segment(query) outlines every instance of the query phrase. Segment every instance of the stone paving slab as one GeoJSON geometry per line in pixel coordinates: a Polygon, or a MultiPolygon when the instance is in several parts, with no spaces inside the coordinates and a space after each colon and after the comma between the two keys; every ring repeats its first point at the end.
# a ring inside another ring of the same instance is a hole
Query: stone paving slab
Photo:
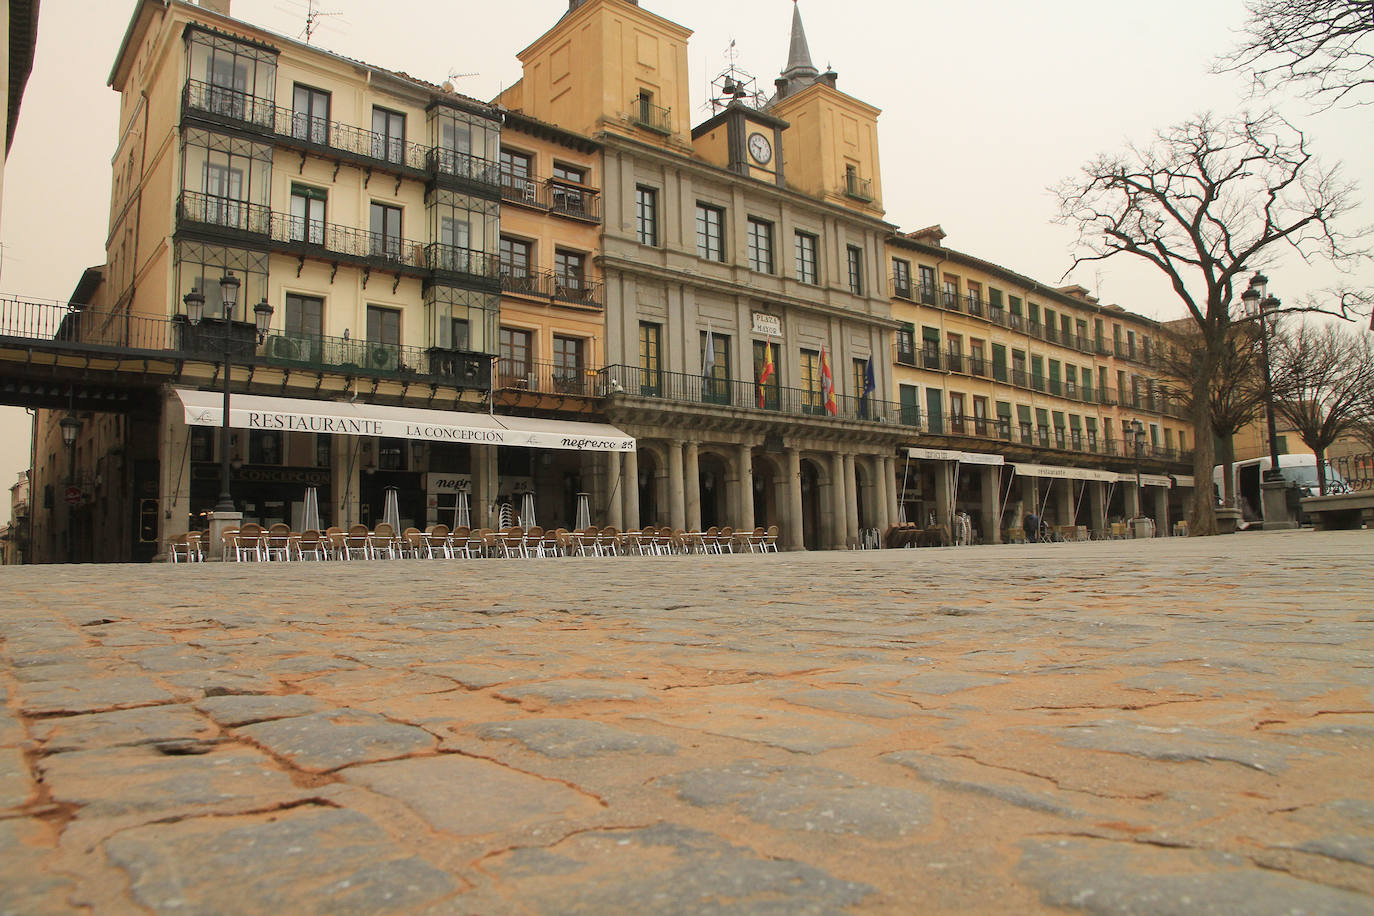
{"type": "Polygon", "coordinates": [[[1369,532],[1289,532],[1206,539],[768,556],[0,569],[0,913],[787,913],[875,912],[1374,913],[1374,541],[1369,532]]]}

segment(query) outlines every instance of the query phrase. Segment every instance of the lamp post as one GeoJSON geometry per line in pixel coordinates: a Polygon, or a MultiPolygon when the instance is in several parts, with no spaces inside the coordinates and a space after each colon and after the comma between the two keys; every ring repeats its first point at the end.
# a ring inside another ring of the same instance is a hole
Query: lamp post
{"type": "MultiPolygon", "coordinates": [[[[235,511],[231,490],[230,415],[230,388],[233,351],[233,318],[241,281],[230,270],[219,280],[224,322],[223,345],[223,406],[220,459],[220,493],[213,511],[217,513],[231,513],[235,511]]],[[[195,288],[184,297],[188,321],[194,326],[199,326],[204,316],[205,297],[195,288]]],[[[258,343],[265,339],[273,310],[265,299],[253,308],[258,343]]]]}
{"type": "MultiPolygon", "coordinates": [[[[75,476],[75,443],[81,424],[74,412],[70,412],[59,421],[60,432],[63,442],[69,453],[69,463],[67,481],[69,488],[74,484],[75,476]]],[[[68,499],[66,544],[67,550],[67,562],[72,563],[74,554],[73,537],[72,510],[74,503],[68,499]]]]}
{"type": "Polygon", "coordinates": [[[1269,352],[1270,320],[1281,304],[1279,299],[1268,294],[1267,279],[1262,273],[1256,272],[1247,289],[1241,297],[1246,313],[1258,320],[1260,327],[1261,353],[1261,366],[1263,378],[1263,397],[1265,402],[1267,429],[1271,466],[1262,474],[1265,480],[1282,480],[1278,450],[1276,417],[1272,387],[1272,376],[1269,352]]]}
{"type": "Polygon", "coordinates": [[[1136,512],[1137,517],[1143,515],[1143,487],[1141,473],[1141,460],[1144,447],[1144,425],[1138,417],[1131,421],[1130,428],[1135,469],[1137,501],[1136,512]]]}

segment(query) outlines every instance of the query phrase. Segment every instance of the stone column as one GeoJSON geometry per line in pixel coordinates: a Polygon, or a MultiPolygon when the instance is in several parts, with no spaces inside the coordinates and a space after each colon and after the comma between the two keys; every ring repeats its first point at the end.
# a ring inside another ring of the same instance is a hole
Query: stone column
{"type": "Polygon", "coordinates": [[[1056,495],[1058,525],[1071,525],[1075,523],[1075,500],[1074,483],[1071,479],[1054,480],[1056,495]]]}
{"type": "Polygon", "coordinates": [[[685,443],[683,477],[684,475],[686,529],[696,531],[701,530],[701,502],[698,443],[694,441],[685,443]]]}
{"type": "Polygon", "coordinates": [[[936,464],[935,484],[936,482],[935,495],[937,523],[952,533],[951,522],[954,510],[954,483],[953,478],[956,466],[953,462],[939,460],[936,464]]]}
{"type": "Polygon", "coordinates": [[[784,517],[784,543],[786,550],[804,550],[804,507],[801,482],[801,460],[800,449],[789,446],[786,450],[787,464],[787,489],[788,495],[784,517]]]}
{"type": "Polygon", "coordinates": [[[636,529],[641,528],[639,489],[639,473],[637,451],[623,452],[624,475],[622,481],[624,493],[624,520],[627,528],[636,529]]]}
{"type": "Polygon", "coordinates": [[[739,488],[738,493],[738,520],[737,530],[752,531],[755,526],[753,474],[752,467],[752,444],[743,444],[738,447],[737,454],[739,488]]]}
{"type": "Polygon", "coordinates": [[[1154,487],[1155,507],[1154,516],[1156,524],[1156,535],[1162,537],[1170,535],[1169,496],[1170,492],[1168,487],[1154,487]]]}
{"type": "Polygon", "coordinates": [[[472,485],[471,502],[469,506],[473,528],[495,527],[495,520],[491,514],[491,506],[496,497],[496,446],[480,445],[472,445],[470,457],[472,472],[472,485]]]}
{"type": "Polygon", "coordinates": [[[605,455],[605,464],[604,485],[607,525],[620,529],[623,525],[622,503],[625,497],[620,488],[624,487],[622,453],[608,451],[605,455]]]}
{"type": "Polygon", "coordinates": [[[1099,481],[1092,481],[1087,483],[1091,517],[1090,521],[1091,529],[1095,532],[1107,532],[1109,528],[1107,517],[1106,490],[1107,483],[1099,481]]]}
{"type": "Polygon", "coordinates": [[[868,461],[871,471],[870,499],[874,509],[874,523],[877,528],[880,540],[893,523],[888,502],[888,489],[885,479],[887,464],[887,458],[880,456],[871,456],[868,461]]]}
{"type": "Polygon", "coordinates": [[[983,466],[979,471],[981,482],[981,491],[982,539],[985,544],[1002,544],[1000,512],[1000,482],[1002,470],[999,466],[983,466]]]}
{"type": "Polygon", "coordinates": [[[1117,485],[1123,489],[1124,509],[1128,520],[1141,515],[1141,488],[1137,487],[1133,479],[1128,481],[1124,480],[1117,485]]]}
{"type": "Polygon", "coordinates": [[[847,524],[847,516],[843,456],[837,452],[831,455],[830,477],[831,481],[831,519],[830,542],[832,549],[843,550],[848,546],[845,539],[847,524]]]}
{"type": "Polygon", "coordinates": [[[854,454],[844,454],[843,459],[846,499],[846,540],[849,545],[857,545],[859,541],[860,530],[859,513],[859,501],[861,497],[859,490],[856,469],[856,459],[854,454]]]}
{"type": "Polygon", "coordinates": [[[667,445],[668,459],[668,476],[669,524],[673,529],[686,528],[685,511],[685,496],[683,458],[683,442],[679,440],[670,440],[667,445]]]}

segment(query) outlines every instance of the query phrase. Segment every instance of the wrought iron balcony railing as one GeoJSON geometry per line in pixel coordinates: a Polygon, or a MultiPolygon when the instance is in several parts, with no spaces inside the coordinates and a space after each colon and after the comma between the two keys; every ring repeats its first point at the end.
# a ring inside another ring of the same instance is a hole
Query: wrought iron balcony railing
{"type": "Polygon", "coordinates": [[[603,307],[602,282],[545,271],[516,270],[504,265],[500,268],[500,281],[503,292],[515,295],[549,299],[554,301],[597,308],[603,307]]]}
{"type": "Polygon", "coordinates": [[[599,370],[587,368],[583,365],[503,358],[497,361],[497,387],[522,391],[585,397],[601,397],[599,370]]]}
{"type": "Polygon", "coordinates": [[[574,219],[597,223],[602,222],[601,206],[599,190],[565,182],[512,173],[509,169],[501,169],[499,173],[499,183],[503,199],[510,202],[574,219]]]}
{"type": "Polygon", "coordinates": [[[197,192],[184,191],[178,201],[178,224],[194,223],[264,236],[270,235],[272,212],[268,207],[240,200],[197,192]]]}
{"type": "Polygon", "coordinates": [[[855,199],[865,202],[872,202],[874,197],[872,180],[859,177],[854,171],[846,172],[844,190],[846,195],[855,199]]]}
{"type": "Polygon", "coordinates": [[[404,268],[420,271],[431,269],[425,253],[425,245],[421,242],[387,234],[373,232],[322,221],[307,220],[284,213],[272,212],[271,217],[271,238],[277,242],[306,249],[317,248],[324,252],[345,256],[360,261],[374,263],[381,267],[404,268]]]}
{"type": "Polygon", "coordinates": [[[634,97],[629,104],[630,117],[633,123],[640,127],[665,135],[672,135],[671,109],[655,105],[645,97],[634,97]]]}
{"type": "Polygon", "coordinates": [[[276,129],[276,107],[273,100],[256,96],[244,91],[215,85],[195,80],[188,80],[184,89],[183,105],[187,109],[270,132],[276,129]]]}
{"type": "Polygon", "coordinates": [[[892,294],[893,297],[911,301],[915,301],[915,291],[909,276],[894,275],[890,279],[892,294]]]}

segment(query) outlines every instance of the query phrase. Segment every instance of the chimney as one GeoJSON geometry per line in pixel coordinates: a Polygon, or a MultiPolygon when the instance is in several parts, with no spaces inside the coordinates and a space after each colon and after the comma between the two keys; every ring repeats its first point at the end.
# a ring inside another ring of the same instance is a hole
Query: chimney
{"type": "Polygon", "coordinates": [[[231,15],[231,0],[199,0],[199,5],[206,10],[223,15],[227,17],[231,15]]]}

